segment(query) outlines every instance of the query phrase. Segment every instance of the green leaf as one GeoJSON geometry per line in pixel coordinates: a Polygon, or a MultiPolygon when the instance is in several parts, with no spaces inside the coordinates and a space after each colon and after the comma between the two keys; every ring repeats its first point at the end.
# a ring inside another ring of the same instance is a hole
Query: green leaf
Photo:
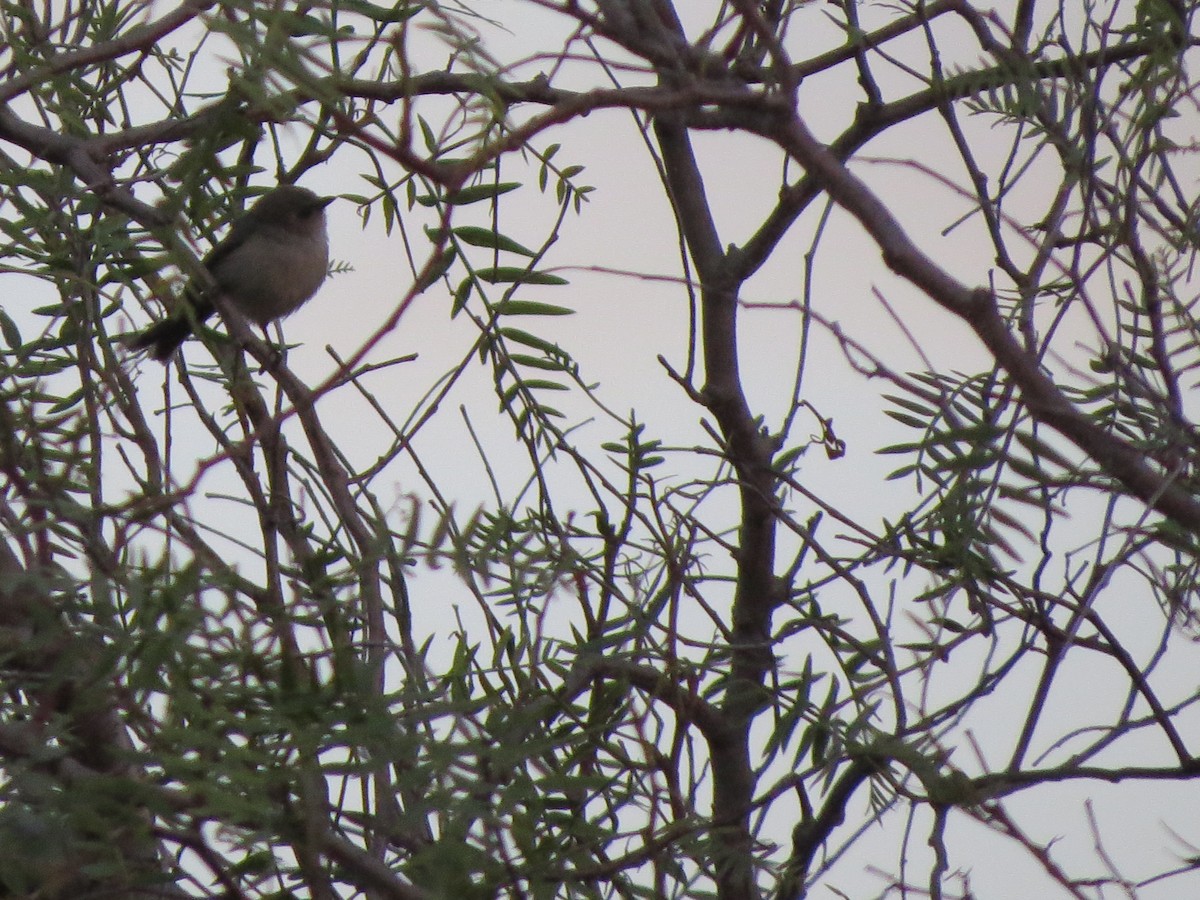
{"type": "Polygon", "coordinates": [[[457,257],[457,252],[451,247],[445,250],[432,268],[418,284],[416,288],[418,292],[426,290],[440,279],[451,268],[457,257]]]}
{"type": "Polygon", "coordinates": [[[568,386],[552,381],[545,379],[527,379],[521,383],[526,389],[533,390],[552,390],[565,391],[569,390],[568,386]]]}
{"type": "Polygon", "coordinates": [[[510,386],[502,392],[500,399],[502,408],[507,408],[511,406],[512,402],[521,392],[524,387],[523,382],[517,382],[510,386]]]}
{"type": "Polygon", "coordinates": [[[429,194],[420,196],[415,199],[421,206],[432,207],[442,202],[452,205],[465,205],[485,200],[489,200],[516,189],[522,185],[516,182],[483,184],[471,186],[443,197],[429,194]]]}
{"type": "Polygon", "coordinates": [[[525,354],[512,353],[509,356],[510,361],[519,365],[551,371],[565,371],[568,367],[565,362],[557,358],[552,358],[536,357],[525,354]]]}
{"type": "MultiPolygon", "coordinates": [[[[432,128],[424,117],[418,116],[418,122],[427,151],[431,153],[436,152],[437,146],[437,142],[436,137],[432,128]]],[[[422,205],[435,205],[436,201],[425,204],[422,198],[417,201],[422,203],[422,205]]]]}
{"type": "Polygon", "coordinates": [[[572,309],[550,304],[537,302],[517,300],[507,300],[495,305],[495,312],[499,315],[526,315],[559,316],[572,315],[576,312],[572,309]]]}
{"type": "Polygon", "coordinates": [[[1019,443],[1034,456],[1041,460],[1048,461],[1069,472],[1077,467],[1057,450],[1039,439],[1029,432],[1016,432],[1014,436],[1019,443]]]}
{"type": "Polygon", "coordinates": [[[473,276],[468,275],[460,283],[454,294],[454,300],[451,313],[452,318],[458,315],[464,307],[470,295],[471,291],[475,285],[475,281],[473,276]]]}
{"type": "Polygon", "coordinates": [[[9,349],[15,349],[23,344],[23,340],[18,327],[13,319],[2,309],[0,309],[0,335],[2,335],[9,349]]]}
{"type": "Polygon", "coordinates": [[[535,252],[528,249],[517,242],[490,229],[476,226],[460,226],[452,229],[452,233],[461,240],[469,245],[510,252],[530,257],[536,256],[535,252]]]}
{"type": "Polygon", "coordinates": [[[923,430],[929,427],[930,419],[922,419],[892,410],[885,410],[885,414],[889,417],[903,424],[918,430],[923,430]]]}
{"type": "Polygon", "coordinates": [[[341,0],[341,9],[356,12],[379,23],[399,23],[415,16],[425,8],[425,4],[398,2],[389,7],[380,5],[363,0],[341,0]]]}
{"type": "Polygon", "coordinates": [[[556,356],[562,356],[563,352],[558,346],[537,336],[523,330],[509,327],[503,327],[497,330],[504,338],[541,350],[549,355],[556,356]]]}
{"type": "Polygon", "coordinates": [[[521,267],[490,267],[477,270],[477,277],[490,283],[513,283],[536,284],[560,286],[570,284],[567,280],[549,273],[526,269],[521,267]]]}

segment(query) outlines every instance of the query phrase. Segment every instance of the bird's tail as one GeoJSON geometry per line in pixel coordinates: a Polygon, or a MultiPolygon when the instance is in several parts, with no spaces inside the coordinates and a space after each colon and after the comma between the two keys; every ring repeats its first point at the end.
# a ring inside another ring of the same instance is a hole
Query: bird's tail
{"type": "Polygon", "coordinates": [[[193,332],[192,322],[186,317],[173,317],[162,320],[140,332],[123,336],[122,343],[131,351],[149,351],[150,356],[159,361],[165,362],[193,332]]]}

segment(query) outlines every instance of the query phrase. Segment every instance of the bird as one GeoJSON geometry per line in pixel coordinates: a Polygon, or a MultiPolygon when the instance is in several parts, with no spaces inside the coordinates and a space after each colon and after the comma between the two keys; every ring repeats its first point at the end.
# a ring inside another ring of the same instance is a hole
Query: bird
{"type": "Polygon", "coordinates": [[[262,195],[231,227],[228,234],[201,260],[216,288],[202,285],[194,278],[183,291],[188,308],[122,340],[129,351],[148,351],[152,358],[166,363],[197,326],[211,316],[215,310],[211,293],[215,291],[248,319],[264,328],[271,322],[289,315],[313,297],[328,274],[329,256],[325,209],[336,197],[322,197],[308,189],[293,185],[281,185],[262,195]]]}

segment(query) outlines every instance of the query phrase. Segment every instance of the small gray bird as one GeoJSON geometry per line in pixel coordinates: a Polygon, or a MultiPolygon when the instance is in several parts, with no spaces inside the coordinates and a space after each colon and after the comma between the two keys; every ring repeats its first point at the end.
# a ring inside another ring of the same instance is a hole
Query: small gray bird
{"type": "MultiPolygon", "coordinates": [[[[336,198],[318,196],[310,190],[285,184],[260,197],[232,226],[227,236],[212,248],[202,261],[223,297],[250,320],[262,327],[295,311],[314,295],[327,275],[329,257],[325,207],[336,198]]],[[[193,331],[195,325],[209,318],[215,310],[210,296],[194,282],[185,289],[185,297],[192,309],[161,321],[139,333],[128,336],[123,343],[133,351],[148,350],[153,358],[165,362],[193,331]]]]}

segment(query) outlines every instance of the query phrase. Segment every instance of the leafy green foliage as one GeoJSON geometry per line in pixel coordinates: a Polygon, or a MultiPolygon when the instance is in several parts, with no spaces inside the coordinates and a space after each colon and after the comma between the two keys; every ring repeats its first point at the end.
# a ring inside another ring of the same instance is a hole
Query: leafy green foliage
{"type": "Polygon", "coordinates": [[[1200,471],[1194,396],[1200,357],[1193,264],[1197,239],[1186,5],[1158,0],[1016,17],[975,4],[697,4],[645,19],[638,4],[232,3],[160,9],[133,2],[0,6],[0,275],[6,283],[0,322],[0,891],[43,898],[184,896],[633,897],[868,895],[861,873],[890,870],[883,893],[975,896],[975,853],[1020,860],[1067,897],[1187,878],[1183,871],[1127,876],[1105,850],[1080,866],[1027,835],[1050,827],[1043,801],[1032,829],[1009,795],[1094,783],[1139,802],[1140,782],[1194,778],[1194,672],[1200,471]],[[325,179],[355,209],[365,237],[336,228],[330,294],[370,266],[374,302],[327,306],[331,358],[310,369],[325,336],[295,353],[231,339],[191,342],[162,372],[117,340],[160,305],[179,306],[202,255],[270,182],[325,179]],[[590,296],[637,292],[615,334],[594,327],[590,296]],[[902,137],[901,177],[876,178],[863,146],[902,137]],[[967,814],[983,850],[943,838],[947,823],[967,814]],[[893,275],[867,266],[880,257],[922,297],[892,304],[893,275]],[[612,146],[646,148],[610,167],[612,146]],[[1105,689],[1080,693],[1080,672],[1105,689]]]}

